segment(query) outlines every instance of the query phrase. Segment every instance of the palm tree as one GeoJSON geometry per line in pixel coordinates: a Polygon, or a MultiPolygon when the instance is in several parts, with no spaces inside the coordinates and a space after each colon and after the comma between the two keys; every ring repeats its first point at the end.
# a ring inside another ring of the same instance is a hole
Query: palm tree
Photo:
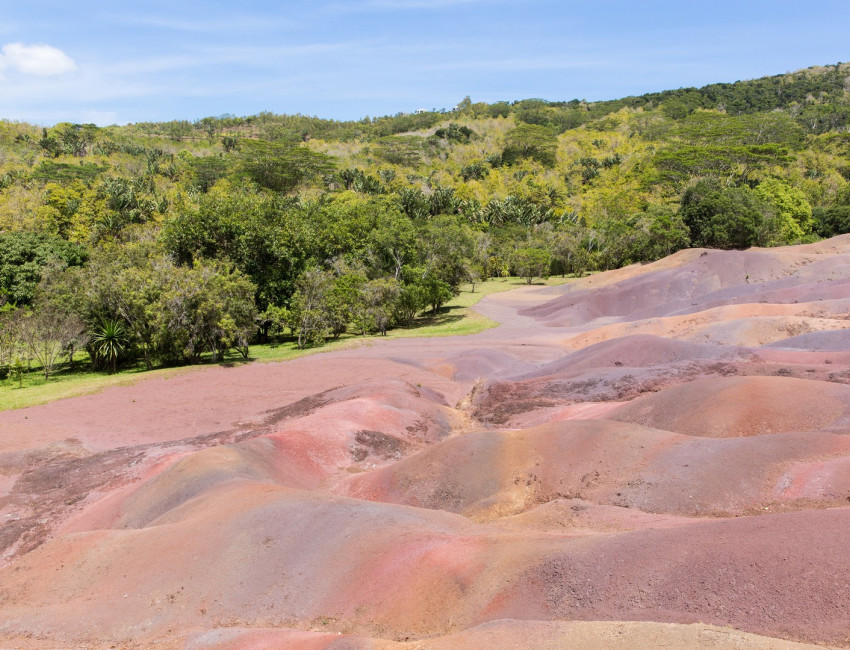
{"type": "Polygon", "coordinates": [[[116,372],[117,360],[121,353],[124,349],[128,339],[126,334],[126,330],[121,322],[114,320],[109,320],[102,323],[92,337],[92,343],[94,347],[96,355],[104,359],[107,363],[111,362],[113,375],[116,372]]]}

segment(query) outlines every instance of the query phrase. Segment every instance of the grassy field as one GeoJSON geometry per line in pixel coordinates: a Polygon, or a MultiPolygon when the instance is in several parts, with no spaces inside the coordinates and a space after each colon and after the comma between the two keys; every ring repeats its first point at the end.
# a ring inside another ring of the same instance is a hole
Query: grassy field
{"type": "MultiPolygon", "coordinates": [[[[328,342],[321,347],[299,350],[293,340],[285,340],[277,344],[254,345],[250,349],[250,358],[247,362],[235,352],[230,353],[218,364],[229,365],[256,362],[277,362],[312,354],[342,349],[376,338],[385,339],[469,335],[494,327],[498,324],[470,309],[485,296],[525,286],[524,280],[517,278],[497,278],[476,285],[473,293],[469,285],[462,285],[460,293],[447,303],[436,316],[422,316],[410,327],[390,330],[386,337],[366,336],[347,334],[328,342]]],[[[22,388],[10,378],[0,381],[0,411],[27,407],[65,398],[99,391],[112,386],[131,384],[146,378],[169,376],[212,365],[208,364],[149,370],[142,365],[121,369],[114,375],[88,370],[84,363],[79,364],[79,369],[73,372],[63,368],[46,381],[39,368],[34,367],[24,375],[22,388]]],[[[537,286],[561,284],[569,280],[560,277],[536,282],[537,286]]]]}

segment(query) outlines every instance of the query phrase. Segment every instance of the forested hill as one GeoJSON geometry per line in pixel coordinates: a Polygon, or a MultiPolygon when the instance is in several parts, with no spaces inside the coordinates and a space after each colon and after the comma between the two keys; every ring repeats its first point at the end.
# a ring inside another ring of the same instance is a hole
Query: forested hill
{"type": "MultiPolygon", "coordinates": [[[[64,123],[48,128],[0,121],[0,300],[8,321],[44,314],[50,324],[69,318],[90,350],[107,325],[119,329],[122,354],[143,356],[149,364],[198,359],[201,353],[243,344],[276,326],[288,325],[304,345],[347,330],[377,331],[410,322],[425,309],[436,310],[461,282],[508,274],[531,277],[553,273],[579,273],[658,258],[690,245],[728,248],[790,244],[850,232],[850,64],[838,64],[753,80],[661,92],[603,102],[525,100],[487,104],[464,99],[455,109],[341,122],[312,117],[266,113],[102,128],[64,123]]],[[[11,348],[0,343],[0,366],[10,361],[11,348]]]]}

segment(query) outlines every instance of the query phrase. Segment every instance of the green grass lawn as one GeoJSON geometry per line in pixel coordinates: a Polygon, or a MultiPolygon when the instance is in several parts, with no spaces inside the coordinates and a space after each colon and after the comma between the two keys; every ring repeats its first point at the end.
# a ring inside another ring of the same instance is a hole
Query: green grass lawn
{"type": "Polygon", "coordinates": [[[61,399],[99,391],[111,386],[132,384],[143,378],[170,375],[187,370],[187,367],[158,369],[146,371],[143,366],[120,370],[114,375],[89,370],[84,368],[76,371],[61,370],[46,381],[39,368],[34,368],[23,377],[23,387],[19,388],[17,381],[8,378],[0,382],[0,411],[28,407],[61,399]]]}
{"type": "MultiPolygon", "coordinates": [[[[519,278],[496,278],[475,285],[475,292],[471,291],[470,285],[462,285],[460,293],[447,303],[436,316],[427,314],[418,318],[411,327],[389,330],[386,337],[374,335],[363,336],[346,334],[319,347],[299,351],[293,339],[287,339],[275,344],[251,345],[249,361],[244,360],[238,353],[231,351],[217,364],[228,366],[254,362],[277,362],[312,354],[344,349],[370,340],[383,340],[399,338],[471,335],[493,327],[498,324],[470,309],[485,296],[525,286],[525,281],[519,278]]],[[[81,355],[78,369],[72,372],[63,367],[46,381],[39,367],[34,367],[24,375],[22,388],[10,378],[0,381],[0,411],[28,407],[56,400],[99,391],[112,386],[131,384],[145,378],[169,376],[210,365],[210,361],[200,365],[148,370],[140,363],[133,367],[121,369],[114,375],[99,371],[91,371],[81,355]]],[[[564,284],[568,279],[557,277],[535,282],[536,286],[564,284]]]]}

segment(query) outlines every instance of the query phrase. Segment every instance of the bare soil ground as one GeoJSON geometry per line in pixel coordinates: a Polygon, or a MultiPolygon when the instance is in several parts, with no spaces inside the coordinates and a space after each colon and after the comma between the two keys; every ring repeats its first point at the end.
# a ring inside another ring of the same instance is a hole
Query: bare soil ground
{"type": "Polygon", "coordinates": [[[593,276],[561,287],[526,288],[485,298],[477,309],[502,325],[473,337],[371,340],[356,349],[320,354],[284,363],[200,370],[0,415],[0,647],[387,648],[801,648],[808,644],[850,646],[850,235],[807,246],[737,252],[686,250],[659,262],[593,276]]]}

